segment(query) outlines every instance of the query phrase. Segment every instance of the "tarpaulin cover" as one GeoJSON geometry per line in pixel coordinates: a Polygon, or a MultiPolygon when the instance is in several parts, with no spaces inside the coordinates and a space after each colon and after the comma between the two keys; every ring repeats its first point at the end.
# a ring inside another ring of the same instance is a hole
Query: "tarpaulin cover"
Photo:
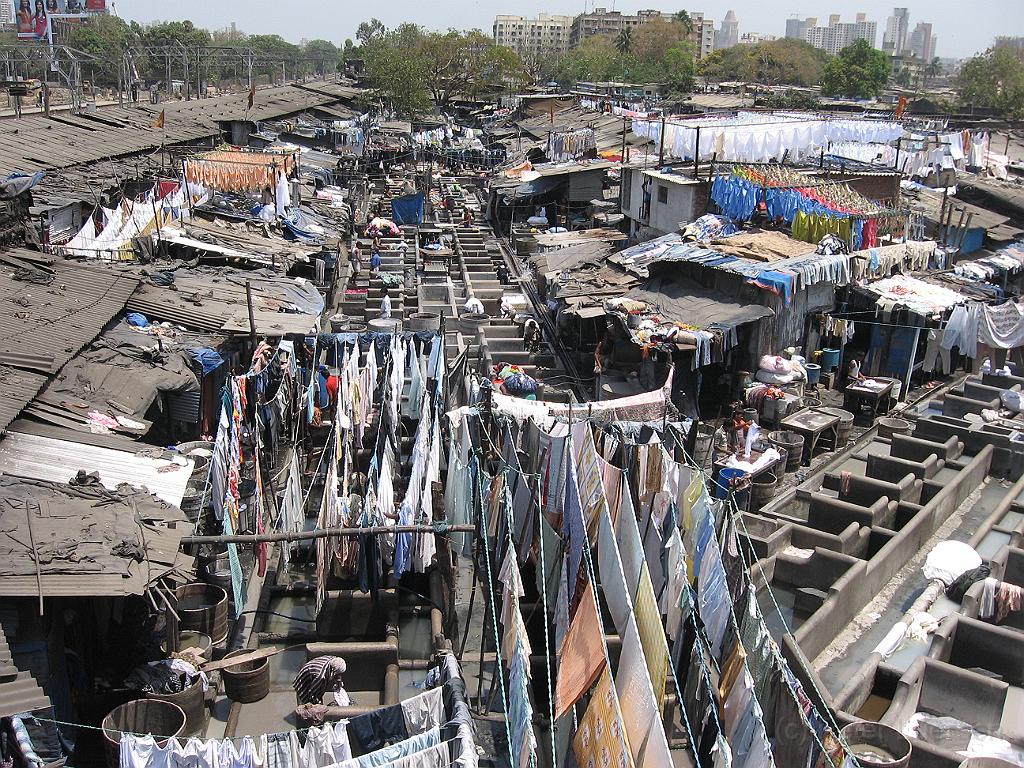
{"type": "Polygon", "coordinates": [[[223,365],[224,361],[220,354],[210,348],[196,348],[189,351],[192,357],[201,364],[203,376],[207,375],[218,368],[223,365]]]}
{"type": "Polygon", "coordinates": [[[393,217],[396,223],[400,225],[416,225],[421,224],[423,220],[424,202],[424,196],[421,192],[416,194],[400,197],[392,200],[392,207],[393,217]]]}
{"type": "Polygon", "coordinates": [[[5,200],[12,199],[25,192],[29,191],[41,181],[44,176],[44,172],[40,171],[30,176],[18,173],[12,173],[5,179],[0,182],[0,200],[5,200]]]}

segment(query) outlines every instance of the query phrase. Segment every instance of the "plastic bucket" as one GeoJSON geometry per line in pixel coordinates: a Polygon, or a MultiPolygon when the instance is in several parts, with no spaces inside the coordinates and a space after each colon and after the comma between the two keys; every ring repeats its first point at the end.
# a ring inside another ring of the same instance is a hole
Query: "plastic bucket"
{"type": "Polygon", "coordinates": [[[804,365],[807,376],[807,384],[810,386],[816,386],[819,382],[822,366],[814,363],[808,363],[804,365]]]}
{"type": "Polygon", "coordinates": [[[835,349],[826,348],[821,350],[820,366],[823,371],[830,371],[836,368],[839,365],[840,349],[835,349]]]}
{"type": "Polygon", "coordinates": [[[909,764],[912,751],[911,742],[896,729],[876,722],[863,721],[850,724],[841,729],[842,740],[849,748],[861,768],[902,768],[909,764]]]}
{"type": "Polygon", "coordinates": [[[719,472],[715,488],[715,494],[717,498],[724,499],[728,498],[730,491],[734,492],[734,497],[736,504],[740,511],[745,511],[749,496],[749,483],[740,483],[743,479],[747,477],[747,473],[742,470],[734,468],[723,468],[719,472]]]}
{"type": "Polygon", "coordinates": [[[122,704],[110,712],[102,721],[105,750],[109,768],[120,768],[120,745],[121,731],[139,734],[152,734],[159,746],[163,747],[170,738],[176,738],[182,734],[186,726],[186,715],[180,707],[171,702],[154,699],[141,699],[122,704]]]}

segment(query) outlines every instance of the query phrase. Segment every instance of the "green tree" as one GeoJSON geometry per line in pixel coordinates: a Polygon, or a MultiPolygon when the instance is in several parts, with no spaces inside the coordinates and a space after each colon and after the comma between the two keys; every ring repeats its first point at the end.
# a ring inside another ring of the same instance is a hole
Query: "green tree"
{"type": "Polygon", "coordinates": [[[973,57],[963,65],[957,78],[957,85],[961,102],[965,105],[992,108],[1009,117],[1019,118],[1024,117],[1024,54],[1006,45],[997,45],[981,55],[973,57]]]}
{"type": "Polygon", "coordinates": [[[685,10],[681,10],[674,14],[673,19],[681,25],[686,35],[689,36],[694,32],[694,23],[689,13],[685,10]]]}
{"type": "Polygon", "coordinates": [[[337,46],[329,41],[321,39],[316,39],[305,42],[302,51],[304,58],[311,60],[315,74],[321,77],[335,73],[342,58],[342,53],[337,46]]]}
{"type": "Polygon", "coordinates": [[[386,31],[385,24],[376,18],[372,18],[368,21],[361,22],[357,28],[356,37],[361,44],[365,44],[377,37],[383,36],[386,31]]]}
{"type": "Polygon", "coordinates": [[[96,57],[88,66],[96,84],[112,86],[117,84],[123,55],[131,46],[139,44],[138,30],[117,16],[110,14],[91,19],[88,24],[74,25],[68,42],[69,46],[96,57]]]}
{"type": "Polygon", "coordinates": [[[926,84],[930,81],[941,76],[944,70],[941,61],[938,57],[933,57],[923,72],[925,83],[926,84]]]}
{"type": "Polygon", "coordinates": [[[629,27],[625,27],[620,32],[615,41],[615,49],[621,54],[628,54],[631,50],[632,46],[633,30],[629,27]]]}
{"type": "Polygon", "coordinates": [[[772,85],[815,86],[819,84],[825,67],[830,58],[826,52],[820,50],[801,40],[783,39],[756,44],[738,46],[713,52],[698,63],[698,73],[709,80],[728,81],[750,81],[772,85]]]}
{"type": "Polygon", "coordinates": [[[860,39],[844,49],[826,65],[822,78],[822,92],[826,95],[868,99],[876,97],[884,87],[888,79],[889,65],[887,54],[873,48],[866,40],[860,39]]]}
{"type": "Polygon", "coordinates": [[[912,75],[911,71],[908,67],[902,66],[897,72],[894,78],[895,84],[903,88],[909,88],[912,81],[912,75]]]}

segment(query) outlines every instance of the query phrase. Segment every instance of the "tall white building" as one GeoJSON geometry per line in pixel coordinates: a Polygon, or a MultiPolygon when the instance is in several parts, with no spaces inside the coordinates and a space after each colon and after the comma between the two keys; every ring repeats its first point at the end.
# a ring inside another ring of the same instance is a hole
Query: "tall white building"
{"type": "Polygon", "coordinates": [[[806,39],[810,44],[835,56],[842,50],[860,39],[866,40],[872,47],[876,47],[877,31],[877,23],[873,21],[868,21],[865,14],[858,13],[854,22],[841,22],[839,14],[834,14],[829,17],[829,23],[827,27],[818,26],[807,28],[806,39]]]}
{"type": "Polygon", "coordinates": [[[909,13],[907,8],[893,8],[893,14],[888,18],[883,36],[882,50],[890,55],[901,55],[906,49],[909,24],[909,13]]]}
{"type": "Polygon", "coordinates": [[[692,10],[689,14],[692,24],[692,31],[690,35],[690,41],[695,45],[697,58],[703,58],[711,54],[715,49],[715,32],[713,20],[706,18],[702,12],[692,10]]]}
{"type": "Polygon", "coordinates": [[[516,15],[496,15],[493,27],[494,43],[514,49],[524,60],[533,61],[547,55],[559,55],[568,50],[573,17],[565,15],[555,15],[540,13],[535,19],[516,15]]]}
{"type": "Polygon", "coordinates": [[[15,0],[0,0],[0,25],[10,25],[15,23],[15,0]]]}

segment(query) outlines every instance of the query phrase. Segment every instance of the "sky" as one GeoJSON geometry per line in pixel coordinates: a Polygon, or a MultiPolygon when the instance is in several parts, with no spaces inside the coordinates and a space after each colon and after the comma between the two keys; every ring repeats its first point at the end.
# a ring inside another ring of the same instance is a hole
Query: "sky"
{"type": "MultiPolygon", "coordinates": [[[[390,27],[409,20],[433,29],[478,28],[490,33],[495,15],[507,13],[531,16],[541,12],[575,15],[595,5],[630,13],[646,7],[673,12],[683,7],[653,0],[638,0],[633,4],[600,0],[561,0],[393,0],[377,3],[356,3],[349,0],[175,0],[116,0],[114,4],[118,16],[142,22],[188,18],[199,25],[213,29],[227,28],[234,21],[240,31],[256,34],[278,34],[294,43],[304,39],[323,38],[339,44],[353,36],[360,21],[376,16],[390,27]]],[[[986,49],[997,35],[1024,36],[1024,13],[1021,0],[977,0],[969,5],[959,0],[904,0],[899,4],[909,9],[911,30],[920,21],[931,22],[938,39],[938,56],[964,58],[986,49]]],[[[841,13],[844,20],[852,21],[856,12],[867,12],[868,19],[879,22],[876,45],[880,47],[886,20],[892,11],[894,0],[733,0],[701,6],[701,0],[691,0],[687,10],[705,12],[719,24],[729,7],[736,12],[741,31],[784,36],[786,18],[815,16],[824,22],[831,13],[841,13]]]]}

